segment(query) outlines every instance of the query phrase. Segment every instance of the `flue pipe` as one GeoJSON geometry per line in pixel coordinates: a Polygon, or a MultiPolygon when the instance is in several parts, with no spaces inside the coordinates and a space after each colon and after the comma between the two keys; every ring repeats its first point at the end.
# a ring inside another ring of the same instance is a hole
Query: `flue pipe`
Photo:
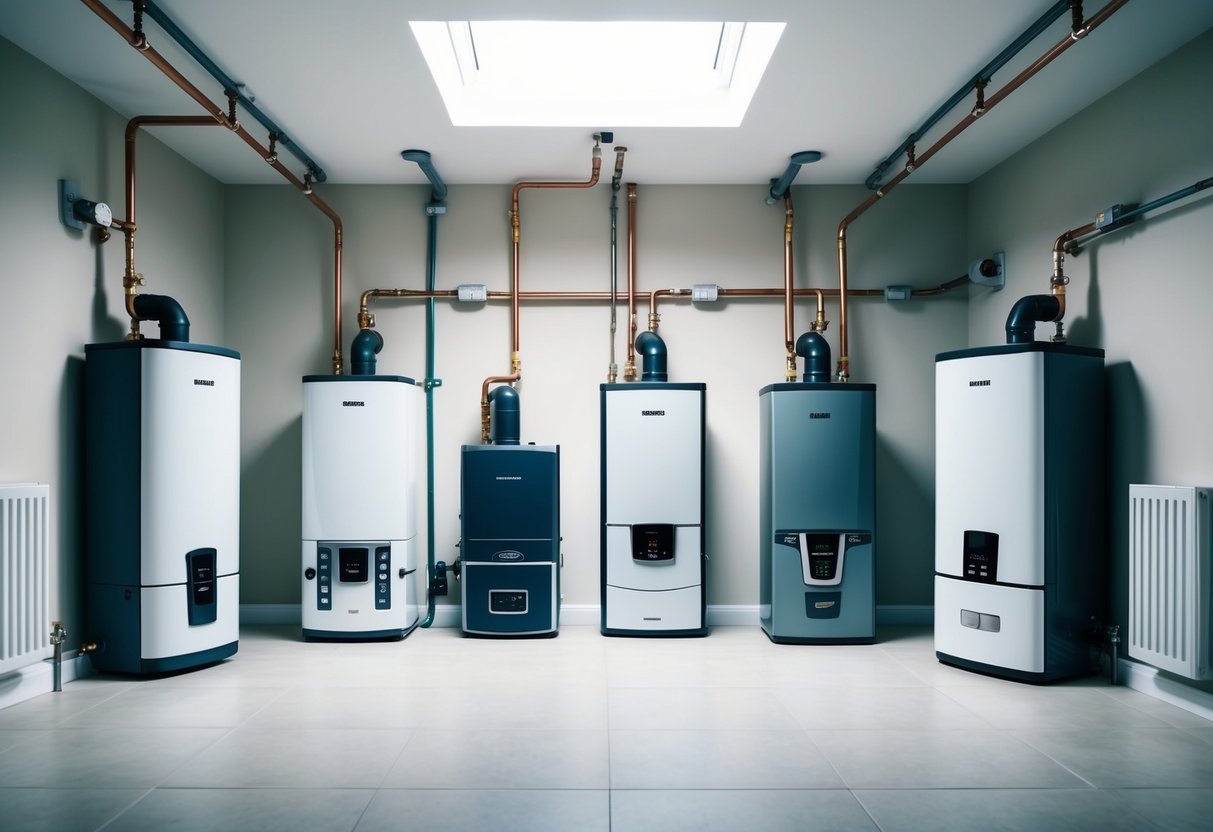
{"type": "Polygon", "coordinates": [[[578,189],[589,188],[597,184],[601,166],[601,145],[596,140],[592,152],[592,167],[590,177],[584,181],[524,181],[515,184],[512,190],[511,207],[509,214],[512,231],[512,271],[511,275],[512,311],[512,345],[510,374],[486,378],[482,386],[481,408],[482,412],[482,443],[488,444],[491,432],[488,393],[489,385],[493,383],[513,382],[521,379],[519,294],[520,282],[520,192],[526,189],[578,189]]]}
{"type": "Polygon", "coordinates": [[[911,173],[920,167],[973,123],[1003,100],[1077,42],[1099,26],[1124,5],[1129,0],[1111,0],[1084,25],[1081,20],[1081,3],[1077,0],[1070,0],[1075,13],[1071,32],[987,99],[978,86],[978,104],[949,131],[926,151],[908,160],[906,166],[847,215],[839,224],[837,235],[840,292],[839,321],[839,354],[836,379],[844,382],[850,380],[849,364],[846,299],[848,295],[847,278],[846,232],[849,225],[887,194],[911,173]]]}
{"type": "Polygon", "coordinates": [[[340,218],[332,208],[313,192],[310,173],[302,181],[280,162],[275,152],[265,147],[238,122],[231,118],[148,44],[146,37],[141,33],[137,34],[103,4],[102,0],[80,0],[91,10],[204,109],[217,121],[227,126],[289,182],[302,192],[334,225],[334,343],[332,361],[333,374],[342,374],[342,326],[341,313],[343,226],[340,218]]]}

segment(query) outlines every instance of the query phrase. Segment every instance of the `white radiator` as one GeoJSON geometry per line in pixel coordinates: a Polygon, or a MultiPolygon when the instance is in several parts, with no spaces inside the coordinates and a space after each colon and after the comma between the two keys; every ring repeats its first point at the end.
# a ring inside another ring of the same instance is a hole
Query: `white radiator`
{"type": "Polygon", "coordinates": [[[0,484],[0,675],[27,666],[51,655],[49,600],[48,514],[49,488],[46,484],[0,484]]]}
{"type": "Polygon", "coordinates": [[[1202,488],[1130,484],[1129,559],[1129,655],[1160,669],[1193,679],[1213,679],[1210,657],[1210,619],[1213,614],[1210,604],[1210,491],[1202,488]]]}

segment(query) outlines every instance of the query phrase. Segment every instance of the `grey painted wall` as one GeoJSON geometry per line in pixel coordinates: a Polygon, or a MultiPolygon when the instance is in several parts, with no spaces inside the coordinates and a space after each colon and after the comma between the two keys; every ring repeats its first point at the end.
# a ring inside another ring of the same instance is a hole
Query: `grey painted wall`
{"type": "MultiPolygon", "coordinates": [[[[298,602],[301,375],[328,372],[331,338],[331,225],[289,187],[250,186],[227,189],[227,319],[230,344],[244,355],[242,554],[244,601],[250,603],[298,602]]],[[[757,600],[757,390],[784,377],[782,306],[772,301],[734,301],[700,309],[683,300],[663,302],[661,332],[670,350],[670,379],[707,382],[709,604],[755,604],[757,600]]],[[[895,604],[931,603],[933,472],[933,355],[966,344],[966,290],[945,297],[888,305],[881,299],[852,301],[852,378],[878,384],[879,457],[880,601],[895,604]]],[[[522,440],[561,444],[565,603],[598,604],[599,444],[598,390],[609,364],[609,306],[599,303],[524,303],[521,314],[522,440]]],[[[726,287],[779,287],[783,276],[783,210],[763,205],[763,187],[640,186],[637,215],[637,287],[643,291],[712,281],[726,287]]],[[[483,377],[509,372],[509,304],[455,305],[439,303],[436,409],[436,557],[454,561],[458,536],[458,447],[479,441],[479,393],[483,377]]],[[[850,239],[852,286],[880,287],[893,282],[932,287],[965,271],[963,187],[907,187],[854,225],[850,239]]],[[[345,348],[355,333],[358,295],[371,287],[424,288],[426,188],[413,186],[338,186],[323,188],[324,197],[341,213],[345,228],[345,348]]],[[[590,190],[526,191],[522,197],[522,289],[603,290],[609,289],[609,185],[590,190]]],[[[509,289],[509,188],[491,186],[452,186],[439,228],[438,288],[473,282],[509,289]]],[[[862,188],[798,186],[795,190],[797,286],[836,286],[835,230],[839,219],[867,195],[862,188]]],[[[424,303],[388,300],[372,306],[387,343],[378,370],[420,378],[424,373],[424,303]]],[[[621,198],[619,229],[620,285],[626,285],[626,210],[621,198]]],[[[375,454],[363,437],[342,437],[352,454],[375,454]]],[[[797,333],[807,330],[813,308],[798,302],[797,333]]],[[[551,178],[581,179],[586,171],[549,171],[551,178]]],[[[623,367],[626,341],[619,337],[617,362],[623,367]]],[[[837,322],[827,334],[836,351],[837,322]]],[[[647,319],[647,304],[639,305],[641,328],[647,319]]],[[[837,306],[831,302],[826,315],[836,322],[837,306]]]]}
{"type": "MultiPolygon", "coordinates": [[[[1213,191],[1206,191],[1151,214],[1126,229],[1091,240],[1078,255],[1066,258],[1068,331],[1072,342],[1106,350],[1108,393],[1108,505],[1112,615],[1116,623],[1127,624],[1128,486],[1131,482],[1213,486],[1213,433],[1208,429],[1213,393],[1209,380],[1213,362],[1213,282],[1209,278],[1213,252],[1213,191]]],[[[1213,76],[1213,32],[1207,32],[973,183],[969,198],[968,246],[973,255],[997,247],[1007,251],[1008,288],[998,295],[971,298],[969,336],[972,345],[1002,343],[1004,319],[1013,301],[1024,294],[1048,293],[1053,241],[1064,232],[1092,221],[1098,211],[1117,203],[1143,204],[1213,175],[1213,111],[1206,105],[1213,76]]],[[[1048,338],[1053,327],[1040,324],[1036,337],[1048,338]]]]}
{"type": "MultiPolygon", "coordinates": [[[[111,204],[117,217],[125,216],[123,166],[125,120],[58,74],[0,38],[0,76],[11,80],[0,87],[0,183],[0,250],[3,254],[0,377],[4,406],[0,408],[0,482],[35,481],[50,483],[52,508],[51,614],[65,620],[71,648],[87,635],[82,632],[83,557],[81,532],[83,347],[87,343],[120,339],[128,327],[122,301],[123,245],[121,233],[99,248],[90,234],[65,228],[58,218],[58,179],[76,179],[87,197],[111,204]]],[[[147,277],[145,291],[172,295],[181,302],[190,318],[192,340],[223,344],[223,191],[219,184],[144,133],[138,143],[138,243],[136,268],[147,277]]],[[[154,337],[157,325],[148,323],[143,330],[154,337]]]]}

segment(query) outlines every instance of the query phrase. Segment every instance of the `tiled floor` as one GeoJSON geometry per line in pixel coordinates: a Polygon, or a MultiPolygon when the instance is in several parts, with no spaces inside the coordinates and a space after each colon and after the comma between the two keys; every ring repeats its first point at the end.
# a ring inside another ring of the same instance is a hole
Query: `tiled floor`
{"type": "Polygon", "coordinates": [[[929,629],[887,629],[876,646],[777,646],[756,627],[719,627],[707,639],[604,639],[594,628],[565,626],[554,640],[463,639],[456,629],[418,630],[398,644],[307,644],[291,628],[245,628],[238,655],[221,665],[157,680],[90,678],[0,712],[0,830],[248,830],[467,831],[814,830],[1213,830],[1213,723],[1096,677],[1046,688],[1001,681],[942,666],[935,660],[929,629]]]}

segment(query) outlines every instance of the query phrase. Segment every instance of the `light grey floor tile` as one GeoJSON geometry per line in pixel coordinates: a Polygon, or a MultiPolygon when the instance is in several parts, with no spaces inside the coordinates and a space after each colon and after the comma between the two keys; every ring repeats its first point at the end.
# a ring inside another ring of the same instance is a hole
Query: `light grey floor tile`
{"type": "MultiPolygon", "coordinates": [[[[763,673],[765,660],[757,654],[739,655],[671,652],[668,644],[662,644],[660,649],[643,649],[626,653],[618,649],[608,656],[606,666],[608,684],[613,688],[693,687],[702,688],[723,686],[736,687],[759,687],[769,684],[763,673]]],[[[684,644],[684,640],[677,640],[675,644],[684,644]]]]}
{"type": "Polygon", "coordinates": [[[1213,827],[1213,788],[1189,789],[1136,789],[1118,790],[1113,793],[1134,812],[1147,819],[1168,832],[1206,832],[1213,827]]]}
{"type": "Polygon", "coordinates": [[[425,725],[432,709],[442,701],[441,692],[434,690],[429,700],[415,688],[369,687],[318,687],[298,686],[287,690],[249,718],[245,727],[259,729],[311,728],[318,729],[327,728],[334,729],[351,727],[351,715],[357,715],[354,720],[362,719],[378,728],[409,729],[425,725]]]}
{"type": "MultiPolygon", "coordinates": [[[[180,769],[162,784],[168,787],[237,788],[377,788],[398,757],[410,734],[405,730],[362,728],[281,730],[237,728],[180,769]]],[[[373,715],[353,715],[354,719],[373,724],[373,715]]]]}
{"type": "Polygon", "coordinates": [[[823,688],[779,689],[775,695],[802,728],[813,730],[903,729],[908,730],[989,730],[990,725],[954,700],[930,688],[881,688],[823,688]]]}
{"type": "Polygon", "coordinates": [[[793,729],[797,726],[792,714],[769,689],[761,688],[616,688],[609,692],[610,724],[611,730],[642,729],[749,729],[764,730],[793,729]]]}
{"type": "MultiPolygon", "coordinates": [[[[528,684],[524,681],[512,686],[462,687],[447,689],[419,689],[403,692],[399,704],[403,709],[416,709],[425,716],[427,727],[457,730],[538,730],[551,729],[574,730],[606,730],[608,726],[607,693],[604,686],[556,687],[528,684]]],[[[509,673],[508,669],[503,666],[502,673],[509,673]]]]}
{"type": "Polygon", "coordinates": [[[938,789],[934,790],[855,791],[855,796],[885,832],[1040,832],[1141,832],[1153,828],[1140,815],[1127,811],[1108,793],[1091,789],[1082,790],[1020,789],[998,790],[973,789],[957,790],[938,789]]]}
{"type": "Polygon", "coordinates": [[[611,792],[611,832],[717,832],[802,832],[806,830],[831,830],[835,832],[878,832],[878,828],[850,792],[843,790],[749,790],[691,791],[634,791],[617,789],[611,792]]]}
{"type": "Polygon", "coordinates": [[[181,729],[152,728],[135,730],[107,728],[78,728],[74,729],[42,729],[27,731],[24,739],[0,755],[0,784],[7,786],[43,786],[51,784],[74,783],[97,788],[149,788],[158,784],[168,775],[222,736],[226,729],[185,728],[181,729]]]}
{"type": "Polygon", "coordinates": [[[298,789],[182,789],[160,788],[153,791],[105,828],[105,832],[146,832],[150,830],[171,830],[175,832],[238,832],[351,832],[375,793],[371,790],[298,789]]]}
{"type": "Polygon", "coordinates": [[[1020,737],[1099,788],[1182,788],[1205,787],[1213,782],[1213,746],[1176,728],[1132,728],[1109,726],[1102,730],[1038,732],[1034,730],[1019,732],[1020,737]]]}
{"type": "Polygon", "coordinates": [[[789,645],[780,645],[787,651],[777,655],[765,656],[760,675],[769,687],[796,688],[825,687],[829,688],[894,687],[924,687],[925,682],[909,670],[899,661],[875,646],[789,645]]]}
{"type": "Polygon", "coordinates": [[[1036,731],[1083,729],[1095,731],[1113,727],[1164,728],[1167,723],[1141,710],[1122,703],[1092,688],[1016,685],[997,689],[964,687],[955,688],[940,686],[941,691],[997,728],[1016,730],[1026,727],[1036,731]]]}
{"type": "Polygon", "coordinates": [[[989,730],[943,731],[908,731],[900,730],[856,731],[813,731],[808,734],[851,789],[909,788],[926,789],[961,788],[1080,788],[1086,784],[1045,755],[1005,732],[989,730]]]}
{"type": "Polygon", "coordinates": [[[146,792],[141,789],[102,789],[74,788],[0,788],[0,827],[7,832],[93,832],[137,800],[146,792]]]}
{"type": "Polygon", "coordinates": [[[783,789],[838,788],[843,785],[835,771],[801,730],[763,731],[649,730],[642,731],[613,730],[610,737],[611,786],[615,789],[783,789]]]}
{"type": "Polygon", "coordinates": [[[143,686],[126,690],[63,722],[64,726],[70,728],[84,725],[102,727],[235,727],[284,693],[282,688],[241,687],[237,688],[183,688],[166,693],[164,689],[143,686]]]}
{"type": "Polygon", "coordinates": [[[606,731],[573,731],[551,730],[525,731],[452,731],[418,730],[410,739],[401,755],[383,782],[383,788],[425,789],[430,788],[469,789],[609,789],[608,736],[606,731]]]}
{"type": "Polygon", "coordinates": [[[529,790],[495,791],[442,790],[437,791],[384,790],[377,792],[355,832],[512,832],[609,832],[610,827],[608,791],[549,791],[529,790]]]}
{"type": "Polygon", "coordinates": [[[1122,685],[1098,688],[1099,693],[1121,704],[1128,705],[1172,726],[1193,732],[1213,728],[1213,720],[1122,685]]]}
{"type": "Polygon", "coordinates": [[[962,687],[992,689],[1003,689],[1023,684],[963,669],[940,662],[933,654],[929,657],[894,656],[902,667],[924,683],[940,689],[945,688],[962,687]]]}
{"type": "Polygon", "coordinates": [[[58,725],[135,686],[132,682],[90,678],[76,680],[63,686],[63,691],[56,693],[46,693],[9,707],[0,710],[0,730],[9,728],[22,729],[52,727],[58,725]]]}
{"type": "Polygon", "coordinates": [[[1213,727],[1208,728],[1191,728],[1185,729],[1187,733],[1209,743],[1213,743],[1213,727]]]}

